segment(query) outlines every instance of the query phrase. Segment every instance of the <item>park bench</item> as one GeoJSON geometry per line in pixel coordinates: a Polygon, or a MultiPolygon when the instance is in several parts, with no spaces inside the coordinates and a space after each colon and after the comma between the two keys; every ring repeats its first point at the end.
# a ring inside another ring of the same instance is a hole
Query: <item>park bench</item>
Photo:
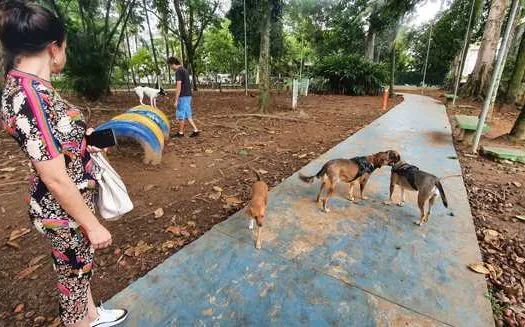
{"type": "MultiPolygon", "coordinates": [[[[478,117],[474,116],[460,115],[454,115],[453,117],[456,123],[456,129],[459,130],[458,139],[465,144],[471,144],[474,134],[477,128],[478,122],[478,117]]],[[[488,132],[491,128],[486,124],[484,123],[483,132],[488,132]]]]}

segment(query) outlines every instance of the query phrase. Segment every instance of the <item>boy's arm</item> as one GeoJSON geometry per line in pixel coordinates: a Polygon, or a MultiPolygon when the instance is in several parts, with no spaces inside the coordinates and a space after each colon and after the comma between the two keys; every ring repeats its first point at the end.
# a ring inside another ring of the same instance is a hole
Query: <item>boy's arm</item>
{"type": "Polygon", "coordinates": [[[175,106],[177,106],[179,97],[180,97],[181,89],[181,83],[183,82],[179,81],[176,81],[176,91],[175,106]]]}

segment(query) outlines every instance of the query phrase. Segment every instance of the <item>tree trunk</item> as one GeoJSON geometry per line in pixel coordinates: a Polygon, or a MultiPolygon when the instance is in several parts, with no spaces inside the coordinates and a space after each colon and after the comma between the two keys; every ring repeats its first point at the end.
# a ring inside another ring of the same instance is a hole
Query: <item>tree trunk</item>
{"type": "Polygon", "coordinates": [[[525,105],[524,105],[520,113],[520,114],[515,122],[510,134],[511,137],[520,141],[525,141],[525,105]]]}
{"type": "MultiPolygon", "coordinates": [[[[169,46],[169,40],[168,33],[166,32],[164,33],[166,52],[166,58],[168,58],[170,57],[169,46]]],[[[171,84],[172,82],[171,74],[171,70],[169,66],[166,61],[168,76],[168,84],[171,84]]]]}
{"type": "Polygon", "coordinates": [[[523,79],[525,72],[525,32],[521,38],[516,60],[514,66],[513,72],[510,79],[508,88],[506,96],[506,102],[511,104],[515,103],[518,94],[521,88],[523,79]]]}
{"type": "Polygon", "coordinates": [[[160,70],[159,67],[156,50],[154,43],[153,35],[151,29],[147,7],[146,0],[143,0],[144,10],[145,15],[149,34],[151,46],[152,54],[153,54],[154,62],[156,70],[155,74],[157,75],[157,80],[158,78],[158,74],[160,70]]]}
{"type": "Polygon", "coordinates": [[[259,111],[262,113],[267,113],[271,111],[271,103],[270,80],[269,62],[270,50],[270,41],[271,19],[271,13],[272,5],[270,1],[267,1],[264,13],[264,17],[262,17],[261,36],[260,46],[259,69],[260,74],[259,95],[259,111]]]}
{"type": "MultiPolygon", "coordinates": [[[[131,49],[129,40],[129,36],[126,29],[125,33],[127,49],[128,58],[131,60],[132,55],[131,54],[131,49]]],[[[137,82],[135,72],[133,67],[130,61],[130,65],[132,76],[132,78],[134,86],[137,86],[137,82]]]]}
{"type": "Polygon", "coordinates": [[[365,56],[371,60],[373,61],[374,59],[375,42],[376,34],[375,30],[374,30],[370,27],[369,31],[367,32],[366,41],[365,56]]]}
{"type": "Polygon", "coordinates": [[[389,97],[392,98],[393,98],[395,93],[394,94],[395,74],[395,68],[396,50],[396,46],[395,42],[392,46],[391,57],[391,63],[390,80],[389,97]]]}
{"type": "Polygon", "coordinates": [[[465,94],[470,96],[479,97],[485,97],[493,68],[494,61],[501,32],[501,28],[504,20],[506,4],[506,0],[493,0],[491,6],[488,18],[486,23],[480,48],[478,53],[478,57],[473,71],[465,87],[465,94]]]}

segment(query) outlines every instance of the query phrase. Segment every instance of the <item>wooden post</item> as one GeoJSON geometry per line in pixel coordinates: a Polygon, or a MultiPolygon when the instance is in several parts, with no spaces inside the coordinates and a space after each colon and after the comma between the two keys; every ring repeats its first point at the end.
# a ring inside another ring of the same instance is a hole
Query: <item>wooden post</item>
{"type": "Polygon", "coordinates": [[[389,90],[388,88],[385,88],[383,93],[382,104],[382,112],[386,111],[387,107],[388,100],[389,90]]]}

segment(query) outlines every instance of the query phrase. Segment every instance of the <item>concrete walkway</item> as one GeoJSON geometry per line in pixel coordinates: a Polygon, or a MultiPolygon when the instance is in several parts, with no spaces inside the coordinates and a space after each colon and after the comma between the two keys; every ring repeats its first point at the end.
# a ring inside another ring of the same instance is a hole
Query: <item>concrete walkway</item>
{"type": "MultiPolygon", "coordinates": [[[[468,270],[465,265],[481,261],[465,187],[461,178],[448,178],[443,183],[450,205],[448,210],[438,201],[427,225],[419,227],[412,223],[419,218],[414,196],[410,195],[406,207],[386,206],[381,203],[388,198],[389,168],[385,167],[373,175],[368,186],[369,200],[353,203],[345,199],[346,188],[342,184],[331,201],[332,212],[324,214],[313,200],[319,187],[318,181],[313,185],[301,183],[295,174],[273,189],[270,195],[266,227],[263,233],[263,250],[257,251],[243,211],[237,213],[173,256],[110,300],[107,306],[126,306],[132,312],[126,326],[469,326],[494,326],[484,277],[468,270]]],[[[407,94],[403,103],[302,169],[305,174],[315,174],[326,161],[333,158],[357,156],[388,149],[398,149],[404,159],[438,176],[461,174],[459,163],[454,157],[456,153],[452,143],[451,130],[444,106],[428,97],[407,94]]]]}

